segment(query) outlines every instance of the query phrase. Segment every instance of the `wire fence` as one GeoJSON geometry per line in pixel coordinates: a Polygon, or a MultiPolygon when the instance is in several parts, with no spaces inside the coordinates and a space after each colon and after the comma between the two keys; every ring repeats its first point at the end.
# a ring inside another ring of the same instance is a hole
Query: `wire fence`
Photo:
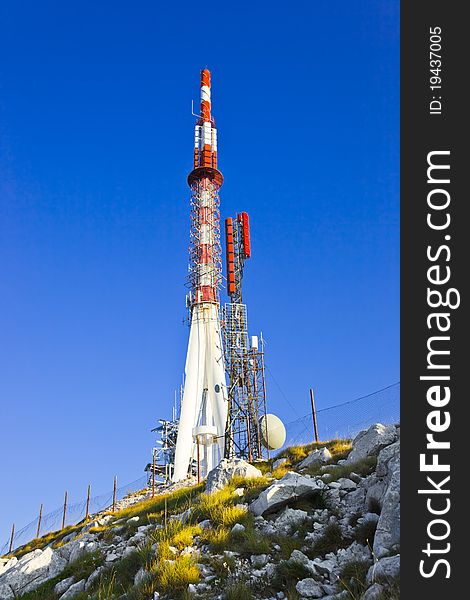
{"type": "MultiPolygon", "coordinates": [[[[42,536],[53,531],[60,530],[62,526],[63,514],[63,505],[61,507],[42,516],[40,526],[40,535],[42,536]]],[[[37,536],[39,520],[39,516],[20,530],[14,533],[12,545],[12,550],[24,544],[33,539],[37,536]]],[[[77,524],[85,518],[86,514],[87,499],[69,504],[67,502],[65,526],[77,524]]],[[[98,513],[112,506],[114,495],[114,490],[90,498],[89,505],[89,515],[98,513]]],[[[147,484],[147,474],[138,479],[116,489],[116,501],[119,501],[129,494],[145,488],[147,484]]],[[[0,555],[6,554],[9,550],[11,539],[11,535],[0,548],[0,555]]]]}
{"type": "MultiPolygon", "coordinates": [[[[400,381],[380,390],[359,398],[316,411],[319,440],[328,440],[338,438],[352,438],[361,430],[377,422],[385,424],[396,423],[400,421],[400,381]]],[[[312,412],[286,424],[287,435],[286,445],[297,445],[313,442],[313,427],[312,412]]],[[[41,517],[40,536],[61,529],[63,516],[63,506],[41,517]]],[[[20,530],[14,533],[12,545],[13,549],[24,544],[37,536],[39,516],[20,530]]],[[[66,516],[66,525],[74,525],[85,519],[87,499],[67,505],[66,516]]],[[[108,508],[113,504],[114,490],[89,498],[89,515],[95,514],[108,508]]],[[[147,487],[147,474],[138,479],[121,487],[116,490],[116,502],[122,499],[127,495],[147,487]]],[[[10,549],[11,535],[0,548],[0,555],[6,554],[10,549]]]]}
{"type": "MultiPolygon", "coordinates": [[[[385,424],[399,423],[400,417],[400,381],[382,389],[356,399],[318,410],[316,410],[319,439],[324,440],[339,438],[351,439],[360,431],[374,423],[379,422],[385,424]]],[[[309,413],[286,425],[287,437],[286,441],[287,445],[295,445],[308,443],[313,440],[313,423],[312,412],[309,413]]]]}

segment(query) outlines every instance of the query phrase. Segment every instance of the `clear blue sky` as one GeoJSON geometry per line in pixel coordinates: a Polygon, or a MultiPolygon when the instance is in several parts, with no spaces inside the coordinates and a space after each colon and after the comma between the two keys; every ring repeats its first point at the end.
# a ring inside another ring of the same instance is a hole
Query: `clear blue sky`
{"type": "Polygon", "coordinates": [[[185,182],[192,163],[193,125],[191,99],[197,100],[200,68],[212,69],[213,109],[219,132],[219,163],[226,179],[220,195],[223,218],[245,209],[251,216],[253,257],[246,265],[245,290],[251,333],[262,331],[267,341],[267,363],[290,404],[268,374],[269,408],[287,422],[309,411],[308,388],[315,385],[319,408],[359,396],[399,380],[399,9],[397,0],[210,3],[137,1],[4,1],[0,5],[0,422],[1,448],[0,539],[6,538],[13,519],[19,528],[35,517],[41,501],[46,512],[60,505],[66,487],[72,499],[82,499],[90,482],[95,493],[110,490],[114,473],[122,484],[142,476],[154,440],[150,430],[157,418],[169,415],[174,392],[181,380],[188,334],[185,318],[185,282],[189,228],[189,191],[185,182]]]}

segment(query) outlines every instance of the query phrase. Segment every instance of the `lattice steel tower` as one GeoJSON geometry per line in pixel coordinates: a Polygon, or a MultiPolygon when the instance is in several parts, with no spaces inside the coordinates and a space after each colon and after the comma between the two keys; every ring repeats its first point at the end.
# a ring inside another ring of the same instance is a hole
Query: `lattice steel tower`
{"type": "Polygon", "coordinates": [[[264,362],[264,346],[262,338],[248,336],[247,310],[242,297],[242,281],[245,260],[251,256],[249,220],[247,213],[242,211],[236,218],[226,218],[225,225],[227,269],[227,292],[231,299],[231,303],[226,303],[223,310],[223,324],[225,359],[229,383],[228,388],[228,413],[224,452],[226,457],[237,456],[251,461],[263,458],[264,447],[261,440],[260,421],[261,417],[266,414],[266,392],[264,362]]]}

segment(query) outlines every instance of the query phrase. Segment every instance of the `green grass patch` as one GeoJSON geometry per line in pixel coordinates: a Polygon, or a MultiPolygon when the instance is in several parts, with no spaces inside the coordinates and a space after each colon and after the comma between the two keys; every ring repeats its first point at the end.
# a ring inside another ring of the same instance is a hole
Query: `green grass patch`
{"type": "Polygon", "coordinates": [[[344,566],[339,575],[338,584],[341,591],[345,590],[348,593],[351,600],[360,600],[367,589],[366,578],[369,567],[367,563],[363,561],[353,561],[344,566]]]}
{"type": "Polygon", "coordinates": [[[331,523],[324,528],[322,536],[315,541],[309,553],[315,557],[324,555],[330,552],[335,552],[341,548],[346,548],[351,542],[351,540],[344,537],[340,527],[337,523],[331,523]]]}
{"type": "Polygon", "coordinates": [[[365,521],[365,522],[357,526],[354,532],[354,536],[356,541],[364,546],[367,546],[372,549],[374,541],[377,526],[377,522],[371,521],[365,521]]]}
{"type": "Polygon", "coordinates": [[[156,572],[156,580],[158,585],[164,593],[177,594],[186,591],[189,584],[195,584],[199,582],[200,578],[200,574],[196,564],[192,558],[187,556],[181,556],[173,560],[164,561],[160,563],[156,572]]]}
{"type": "Polygon", "coordinates": [[[18,548],[8,556],[16,556],[18,559],[30,552],[37,549],[42,549],[49,545],[61,544],[63,538],[72,533],[77,532],[84,526],[84,522],[72,526],[68,526],[61,530],[57,530],[46,534],[38,538],[35,538],[26,544],[18,548]]]}
{"type": "MultiPolygon", "coordinates": [[[[304,564],[299,561],[290,561],[284,560],[277,565],[273,583],[280,589],[284,590],[287,588],[295,589],[296,583],[300,580],[308,577],[312,577],[312,573],[308,570],[304,564]]],[[[290,600],[290,596],[288,596],[289,600],[290,600]]]]}
{"type": "Polygon", "coordinates": [[[252,591],[245,582],[241,581],[235,581],[228,586],[226,590],[225,595],[226,600],[254,600],[254,596],[252,591]]]}

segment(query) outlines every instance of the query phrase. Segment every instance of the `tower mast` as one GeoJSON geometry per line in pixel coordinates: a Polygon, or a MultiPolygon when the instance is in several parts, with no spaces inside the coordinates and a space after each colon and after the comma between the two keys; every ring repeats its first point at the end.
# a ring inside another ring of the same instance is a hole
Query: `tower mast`
{"type": "Polygon", "coordinates": [[[189,261],[189,287],[188,305],[190,313],[190,332],[185,370],[185,380],[175,453],[174,482],[183,479],[192,472],[197,461],[198,472],[205,476],[223,458],[225,429],[227,416],[227,391],[225,378],[223,348],[219,315],[219,292],[222,276],[220,233],[219,191],[224,179],[217,167],[217,132],[211,112],[211,83],[209,70],[203,69],[201,73],[200,91],[201,95],[200,114],[195,126],[194,143],[194,167],[187,179],[191,190],[191,219],[189,261]]]}

